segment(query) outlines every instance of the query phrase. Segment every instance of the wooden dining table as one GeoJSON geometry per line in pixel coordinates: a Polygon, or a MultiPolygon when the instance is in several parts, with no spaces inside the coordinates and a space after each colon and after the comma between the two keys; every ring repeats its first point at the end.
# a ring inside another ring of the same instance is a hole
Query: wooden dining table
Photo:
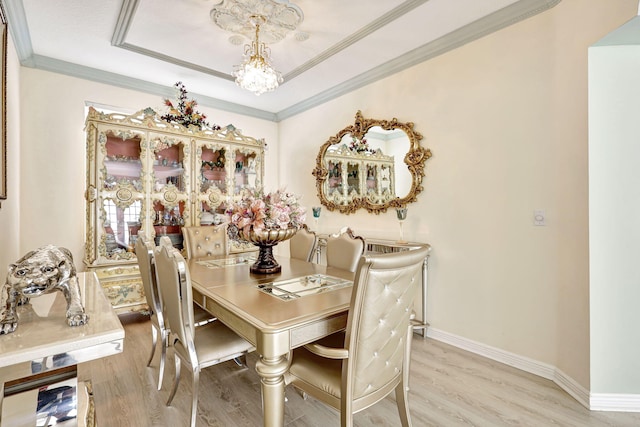
{"type": "Polygon", "coordinates": [[[249,267],[253,261],[241,254],[235,256],[192,259],[189,264],[194,301],[200,305],[237,333],[255,346],[259,357],[255,368],[261,379],[264,427],[284,426],[284,413],[285,393],[284,374],[288,371],[290,352],[294,349],[345,328],[351,295],[354,273],[335,268],[280,256],[275,256],[282,269],[281,273],[264,275],[251,273],[249,267]],[[289,295],[278,291],[280,283],[300,289],[308,283],[312,286],[316,278],[341,284],[307,292],[303,290],[298,295],[289,295]]]}

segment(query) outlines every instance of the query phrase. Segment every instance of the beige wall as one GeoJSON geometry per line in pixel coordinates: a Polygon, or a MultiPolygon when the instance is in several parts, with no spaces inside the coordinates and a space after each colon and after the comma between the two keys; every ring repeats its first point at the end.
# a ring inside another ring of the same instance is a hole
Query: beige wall
{"type": "MultiPolygon", "coordinates": [[[[85,140],[84,131],[85,105],[87,101],[134,111],[149,107],[159,107],[162,103],[161,97],[119,88],[29,68],[21,68],[21,95],[23,102],[21,113],[21,124],[22,134],[20,172],[21,187],[20,210],[21,232],[17,246],[22,253],[48,243],[67,247],[72,251],[78,268],[82,268],[85,216],[84,192],[85,188],[85,140]]],[[[212,110],[200,105],[200,110],[206,114],[210,122],[222,125],[232,123],[246,135],[266,139],[269,145],[266,161],[265,183],[276,186],[275,173],[277,166],[277,123],[212,110]]]]}
{"type": "MultiPolygon", "coordinates": [[[[399,119],[414,122],[434,156],[427,162],[425,188],[417,203],[410,205],[404,236],[433,244],[428,319],[433,328],[557,367],[587,389],[589,385],[589,321],[587,163],[587,47],[637,13],[637,0],[564,0],[553,9],[277,124],[202,107],[215,124],[233,123],[249,135],[268,139],[266,188],[282,185],[303,196],[303,204],[309,207],[318,203],[312,174],[318,147],[330,136],[351,123],[358,108],[366,117],[399,119]],[[547,227],[532,226],[533,209],[546,209],[547,227]]],[[[4,203],[0,215],[3,243],[0,247],[1,269],[19,254],[48,242],[70,247],[81,267],[84,220],[85,147],[83,129],[85,100],[134,110],[160,104],[159,97],[28,68],[20,68],[20,96],[9,102],[20,108],[20,140],[15,133],[10,142],[11,158],[20,165],[10,185],[12,199],[4,203]]],[[[335,231],[347,224],[365,236],[398,238],[396,213],[341,215],[324,210],[320,220],[320,231],[335,231]]]]}
{"type": "MultiPolygon", "coordinates": [[[[365,117],[397,119],[414,122],[434,156],[426,164],[425,190],[410,207],[404,235],[433,245],[427,318],[433,328],[555,366],[588,389],[589,383],[589,324],[587,156],[587,47],[637,13],[637,1],[562,0],[558,7],[292,118],[281,123],[280,134],[288,158],[302,159],[282,169],[281,179],[295,192],[303,193],[309,204],[316,203],[312,171],[318,146],[346,125],[352,124],[355,112],[360,109],[365,117]],[[546,227],[533,227],[533,209],[545,209],[547,217],[546,227]]],[[[396,238],[400,235],[394,212],[378,215],[363,213],[347,216],[323,211],[319,229],[332,232],[347,224],[363,235],[396,238]]]]}

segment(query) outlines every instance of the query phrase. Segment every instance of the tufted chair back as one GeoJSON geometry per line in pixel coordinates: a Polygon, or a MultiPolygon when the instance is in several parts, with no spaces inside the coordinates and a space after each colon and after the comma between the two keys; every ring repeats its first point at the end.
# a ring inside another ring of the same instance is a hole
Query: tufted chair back
{"type": "Polygon", "coordinates": [[[417,293],[420,288],[422,265],[427,253],[422,250],[404,252],[397,256],[381,255],[366,257],[360,261],[351,302],[351,309],[345,339],[345,346],[350,352],[347,370],[349,374],[347,385],[354,400],[363,398],[393,381],[402,372],[410,317],[417,293]]]}
{"type": "Polygon", "coordinates": [[[290,368],[286,381],[341,411],[341,426],[352,426],[352,414],[368,407],[381,400],[394,390],[403,427],[411,425],[407,399],[407,377],[403,372],[408,365],[412,332],[410,321],[411,310],[420,287],[422,264],[428,252],[427,247],[414,250],[387,254],[364,255],[359,261],[354,282],[350,308],[345,335],[338,334],[294,351],[290,368]],[[341,349],[325,344],[342,338],[341,349]]]}
{"type": "Polygon", "coordinates": [[[218,255],[227,255],[228,251],[227,232],[226,233],[227,225],[225,224],[210,226],[194,226],[182,228],[186,250],[187,258],[199,258],[218,255]]]}
{"type": "Polygon", "coordinates": [[[327,240],[326,248],[327,266],[355,272],[360,258],[366,249],[365,240],[359,236],[355,236],[350,228],[346,228],[337,234],[329,236],[327,240]]]}
{"type": "Polygon", "coordinates": [[[310,262],[313,260],[314,250],[316,246],[317,238],[316,233],[310,230],[305,223],[289,241],[290,247],[290,258],[298,259],[310,262]]]}

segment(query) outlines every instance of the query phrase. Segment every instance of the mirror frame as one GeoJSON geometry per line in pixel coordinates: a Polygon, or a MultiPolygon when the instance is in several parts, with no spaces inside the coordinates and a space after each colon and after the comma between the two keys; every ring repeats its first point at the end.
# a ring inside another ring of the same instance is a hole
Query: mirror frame
{"type": "Polygon", "coordinates": [[[417,200],[417,196],[423,189],[422,182],[424,175],[424,164],[432,155],[430,150],[422,147],[419,142],[423,137],[419,132],[415,131],[413,122],[399,122],[396,117],[391,120],[365,119],[359,109],[355,117],[354,125],[346,127],[333,136],[321,146],[316,161],[316,166],[312,173],[316,180],[317,195],[321,203],[330,211],[336,210],[345,214],[351,214],[362,208],[371,213],[379,214],[386,211],[390,208],[401,208],[417,200]],[[328,178],[329,171],[324,165],[323,159],[328,148],[332,145],[340,144],[343,136],[349,134],[361,140],[369,129],[377,125],[386,130],[401,129],[407,134],[410,144],[409,150],[404,157],[404,161],[412,178],[412,185],[407,195],[403,198],[398,197],[382,204],[373,204],[364,196],[354,198],[349,204],[340,205],[328,200],[323,191],[323,184],[328,178]]]}

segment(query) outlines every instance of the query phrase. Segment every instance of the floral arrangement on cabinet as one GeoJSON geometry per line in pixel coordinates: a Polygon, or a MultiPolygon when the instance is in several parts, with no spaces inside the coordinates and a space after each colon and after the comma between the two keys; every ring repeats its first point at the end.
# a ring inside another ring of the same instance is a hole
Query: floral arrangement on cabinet
{"type": "Polygon", "coordinates": [[[282,230],[292,228],[300,228],[304,222],[306,217],[305,209],[300,205],[297,197],[293,194],[282,189],[265,194],[261,188],[253,190],[246,190],[241,200],[231,203],[227,209],[227,213],[230,217],[230,223],[228,227],[229,236],[236,240],[242,240],[241,234],[248,235],[251,231],[258,232],[265,230],[282,230]]]}
{"type": "Polygon", "coordinates": [[[207,116],[195,109],[198,104],[196,100],[194,99],[189,100],[187,94],[188,93],[184,84],[179,81],[174,86],[178,89],[177,106],[170,99],[164,99],[165,106],[168,107],[168,112],[160,117],[161,119],[170,123],[175,123],[180,124],[186,127],[192,126],[196,126],[201,129],[205,128],[209,128],[215,131],[220,130],[220,126],[214,124],[212,127],[206,120],[207,116]]]}

